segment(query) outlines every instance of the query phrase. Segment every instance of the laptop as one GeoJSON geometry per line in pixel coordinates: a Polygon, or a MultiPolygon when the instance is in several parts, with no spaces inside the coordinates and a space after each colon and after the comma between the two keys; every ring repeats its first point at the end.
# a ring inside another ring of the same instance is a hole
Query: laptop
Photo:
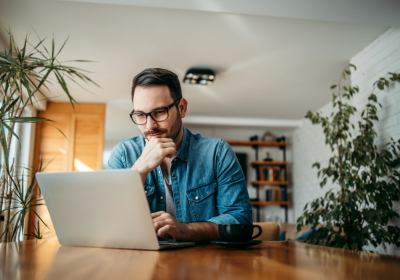
{"type": "Polygon", "coordinates": [[[55,229],[60,245],[73,246],[153,250],[171,249],[194,246],[195,242],[176,242],[172,240],[159,241],[154,228],[148,203],[140,176],[137,170],[131,169],[121,169],[117,170],[105,170],[81,172],[74,171],[70,172],[37,172],[36,177],[55,229]]]}

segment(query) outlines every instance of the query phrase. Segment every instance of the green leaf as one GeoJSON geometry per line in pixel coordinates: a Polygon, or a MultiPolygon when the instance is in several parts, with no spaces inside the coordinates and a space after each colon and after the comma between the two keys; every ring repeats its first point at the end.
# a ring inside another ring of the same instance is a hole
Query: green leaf
{"type": "Polygon", "coordinates": [[[316,167],[318,170],[320,167],[320,163],[317,162],[313,164],[312,167],[316,167]]]}
{"type": "Polygon", "coordinates": [[[21,123],[34,123],[44,121],[53,122],[52,120],[44,118],[34,117],[18,117],[20,118],[14,117],[16,118],[8,118],[4,120],[7,121],[21,123]]]}

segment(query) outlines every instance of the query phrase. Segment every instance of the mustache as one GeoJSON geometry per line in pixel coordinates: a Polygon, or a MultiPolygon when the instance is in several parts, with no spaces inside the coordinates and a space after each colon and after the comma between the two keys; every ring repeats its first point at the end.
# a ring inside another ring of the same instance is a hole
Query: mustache
{"type": "Polygon", "coordinates": [[[147,130],[143,132],[144,137],[146,137],[153,134],[166,133],[168,130],[164,128],[156,128],[152,130],[147,130]]]}

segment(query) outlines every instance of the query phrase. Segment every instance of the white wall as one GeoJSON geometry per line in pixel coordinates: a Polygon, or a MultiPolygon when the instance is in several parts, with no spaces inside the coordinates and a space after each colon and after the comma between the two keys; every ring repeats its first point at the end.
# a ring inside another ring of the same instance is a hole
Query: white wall
{"type": "MultiPolygon", "coordinates": [[[[319,186],[319,182],[316,169],[312,169],[311,166],[314,162],[320,162],[322,166],[326,166],[329,158],[332,156],[330,149],[325,145],[323,132],[320,126],[313,126],[308,119],[304,119],[302,126],[294,131],[293,136],[293,187],[294,203],[293,208],[295,220],[301,215],[304,205],[314,199],[321,196],[332,187],[332,184],[327,184],[322,190],[319,186]]],[[[353,99],[353,104],[360,113],[367,102],[367,98],[371,92],[373,82],[384,75],[388,72],[400,72],[400,28],[391,28],[350,60],[351,63],[357,66],[357,71],[352,76],[352,84],[360,87],[360,93],[353,99]]],[[[389,90],[385,90],[384,92],[376,91],[378,99],[382,104],[384,108],[378,110],[378,115],[381,121],[375,127],[379,137],[377,145],[381,145],[386,142],[392,137],[396,140],[400,138],[400,86],[397,85],[389,90]]],[[[329,103],[319,109],[325,116],[331,113],[331,103],[329,103]]],[[[400,248],[390,247],[388,253],[392,254],[400,254],[400,248]]],[[[391,221],[398,226],[400,226],[400,220],[391,221]]],[[[400,206],[398,203],[395,208],[400,214],[400,206]]],[[[357,118],[351,121],[357,126],[357,118]]],[[[384,252],[380,247],[378,252],[384,252]]]]}

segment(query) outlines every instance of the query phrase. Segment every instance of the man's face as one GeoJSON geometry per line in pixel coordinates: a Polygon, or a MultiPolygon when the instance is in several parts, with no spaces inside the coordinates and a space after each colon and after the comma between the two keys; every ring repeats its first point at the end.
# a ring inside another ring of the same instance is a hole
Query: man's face
{"type": "MultiPolygon", "coordinates": [[[[142,112],[147,113],[152,111],[155,109],[170,106],[174,101],[172,98],[168,87],[164,85],[160,86],[136,87],[134,93],[133,101],[135,112],[142,112]]],[[[175,141],[182,127],[182,121],[180,113],[176,106],[172,107],[168,112],[169,116],[167,120],[160,122],[155,122],[149,115],[147,118],[147,123],[143,125],[138,125],[139,130],[145,139],[149,140],[154,137],[163,138],[170,138],[175,141]]]]}

